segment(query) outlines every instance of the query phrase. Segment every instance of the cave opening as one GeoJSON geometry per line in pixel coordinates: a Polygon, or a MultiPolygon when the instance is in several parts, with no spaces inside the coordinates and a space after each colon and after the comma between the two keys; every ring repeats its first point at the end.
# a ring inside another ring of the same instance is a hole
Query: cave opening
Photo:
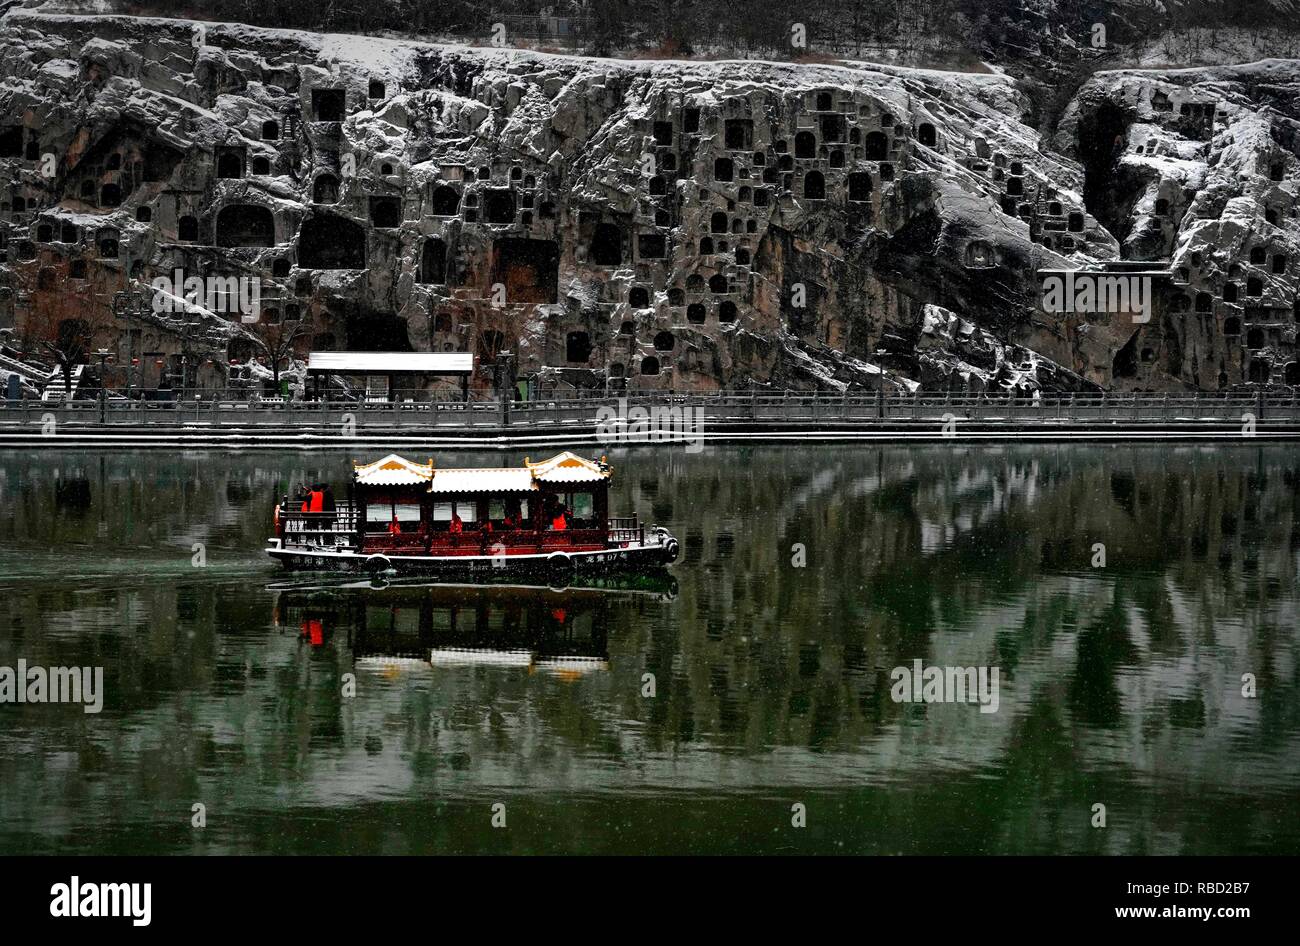
{"type": "Polygon", "coordinates": [[[729,150],[751,150],[753,146],[753,122],[749,119],[726,119],[724,126],[724,145],[729,150]]]}
{"type": "Polygon", "coordinates": [[[347,351],[388,352],[409,352],[414,350],[410,342],[406,320],[390,313],[383,313],[367,309],[358,309],[347,313],[344,320],[347,351]]]}
{"type": "Polygon", "coordinates": [[[370,196],[369,201],[369,213],[371,222],[376,228],[387,229],[397,228],[401,225],[402,211],[400,198],[391,196],[370,196]]]}
{"type": "Polygon", "coordinates": [[[493,224],[511,224],[515,221],[516,209],[515,196],[511,189],[490,189],[485,194],[483,207],[486,222],[493,224]]]}
{"type": "Polygon", "coordinates": [[[1120,378],[1130,378],[1135,376],[1138,364],[1137,351],[1137,332],[1128,341],[1115,355],[1113,361],[1113,374],[1120,378]]]}
{"type": "Polygon", "coordinates": [[[437,216],[454,216],[459,213],[460,195],[455,189],[445,184],[437,186],[432,192],[430,206],[430,214],[437,216]]]}
{"type": "Polygon", "coordinates": [[[446,244],[441,239],[430,238],[423,243],[418,282],[425,284],[445,284],[447,271],[447,255],[446,244]]]}
{"type": "Polygon", "coordinates": [[[496,240],[493,245],[492,282],[505,285],[507,301],[512,304],[517,303],[543,304],[556,302],[558,297],[559,246],[555,241],[511,237],[496,240]]]}
{"type": "Polygon", "coordinates": [[[298,260],[301,267],[311,269],[364,269],[366,264],[366,236],[362,227],[345,218],[329,214],[321,214],[309,218],[302,226],[299,237],[298,250],[298,260]]]}
{"type": "Polygon", "coordinates": [[[806,131],[799,131],[795,137],[795,158],[804,159],[810,159],[815,157],[816,151],[816,137],[812,132],[806,131]]]}
{"type": "Polygon", "coordinates": [[[588,361],[592,351],[592,346],[588,333],[584,331],[573,331],[566,334],[565,359],[571,363],[584,363],[588,361]]]}
{"type": "Polygon", "coordinates": [[[864,172],[855,172],[848,175],[848,198],[850,202],[867,202],[871,200],[872,187],[871,174],[864,172]]]}
{"type": "Polygon", "coordinates": [[[220,149],[217,156],[216,169],[216,177],[220,179],[238,179],[243,177],[243,159],[238,149],[220,149]]]}
{"type": "Polygon", "coordinates": [[[0,157],[17,158],[23,154],[23,127],[19,125],[11,126],[0,133],[0,157]]]}
{"type": "Polygon", "coordinates": [[[312,89],[312,110],[315,121],[324,122],[341,122],[344,118],[346,106],[346,94],[344,89],[312,89]]]}
{"type": "Polygon", "coordinates": [[[269,247],[275,245],[275,228],[273,214],[268,208],[245,204],[233,204],[220,209],[216,219],[216,245],[226,247],[269,247]]]}
{"type": "Polygon", "coordinates": [[[847,123],[844,115],[836,113],[820,116],[821,141],[829,143],[837,143],[845,141],[847,134],[847,123]]]}
{"type": "Polygon", "coordinates": [[[1120,162],[1127,140],[1127,134],[1134,117],[1133,111],[1108,101],[1103,103],[1093,112],[1082,117],[1078,127],[1078,152],[1084,168],[1084,182],[1083,195],[1085,208],[1120,242],[1122,249],[1131,224],[1131,210],[1140,193],[1141,183],[1134,174],[1123,171],[1120,162]]]}
{"type": "Polygon", "coordinates": [[[637,250],[639,259],[661,259],[667,257],[667,243],[665,235],[660,233],[638,234],[637,250]]]}
{"type": "Polygon", "coordinates": [[[338,178],[331,174],[325,173],[317,177],[313,185],[313,202],[319,204],[333,204],[338,202],[339,196],[339,183],[338,178]]]}
{"type": "Polygon", "coordinates": [[[864,159],[882,161],[887,159],[888,153],[888,140],[884,132],[874,131],[867,134],[864,145],[864,159]]]}
{"type": "Polygon", "coordinates": [[[602,223],[595,226],[589,247],[589,258],[594,265],[603,266],[616,266],[622,264],[622,234],[617,225],[610,223],[602,223]]]}

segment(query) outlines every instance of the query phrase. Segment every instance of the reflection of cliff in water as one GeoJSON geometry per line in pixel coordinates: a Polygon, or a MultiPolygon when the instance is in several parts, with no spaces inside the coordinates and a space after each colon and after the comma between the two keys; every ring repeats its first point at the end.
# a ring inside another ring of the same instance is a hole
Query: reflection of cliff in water
{"type": "Polygon", "coordinates": [[[353,583],[330,587],[321,585],[280,589],[276,599],[275,622],[282,627],[297,628],[302,638],[314,647],[324,647],[336,638],[347,647],[356,663],[413,662],[437,665],[476,664],[584,669],[604,666],[608,658],[608,639],[611,614],[627,596],[641,594],[670,599],[675,593],[675,583],[669,578],[657,587],[603,588],[555,588],[544,586],[493,584],[392,584],[353,583]]]}

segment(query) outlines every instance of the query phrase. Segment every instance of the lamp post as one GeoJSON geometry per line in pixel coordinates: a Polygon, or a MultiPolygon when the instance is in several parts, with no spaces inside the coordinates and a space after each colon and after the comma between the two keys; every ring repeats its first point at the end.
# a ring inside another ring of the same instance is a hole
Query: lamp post
{"type": "Polygon", "coordinates": [[[99,377],[100,421],[101,425],[105,423],[106,403],[105,364],[107,360],[111,355],[110,351],[104,348],[100,348],[94,353],[99,361],[99,377]]]}

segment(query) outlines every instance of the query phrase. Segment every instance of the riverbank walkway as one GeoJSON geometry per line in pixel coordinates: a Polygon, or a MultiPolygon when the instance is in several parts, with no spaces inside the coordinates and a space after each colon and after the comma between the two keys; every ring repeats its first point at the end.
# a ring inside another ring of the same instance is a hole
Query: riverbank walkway
{"type": "Polygon", "coordinates": [[[200,390],[168,400],[91,399],[56,402],[0,399],[0,447],[296,447],[321,449],[354,447],[463,448],[547,446],[556,444],[623,445],[646,444],[698,446],[716,442],[1023,440],[1062,441],[1223,441],[1300,439],[1300,397],[1292,395],[1144,394],[1069,395],[1022,398],[930,395],[717,393],[709,394],[640,393],[623,397],[553,397],[527,401],[465,400],[383,402],[289,401],[200,390]]]}

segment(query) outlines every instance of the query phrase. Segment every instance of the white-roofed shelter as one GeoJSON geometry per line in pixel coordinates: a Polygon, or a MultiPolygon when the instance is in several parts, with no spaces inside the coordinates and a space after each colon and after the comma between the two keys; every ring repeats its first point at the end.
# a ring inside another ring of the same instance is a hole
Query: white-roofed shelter
{"type": "Polygon", "coordinates": [[[462,399],[468,399],[468,384],[474,369],[473,353],[379,352],[311,352],[308,357],[307,374],[315,380],[317,398],[322,395],[325,380],[332,375],[363,379],[368,400],[393,400],[398,389],[397,380],[448,377],[459,378],[462,399]]]}

